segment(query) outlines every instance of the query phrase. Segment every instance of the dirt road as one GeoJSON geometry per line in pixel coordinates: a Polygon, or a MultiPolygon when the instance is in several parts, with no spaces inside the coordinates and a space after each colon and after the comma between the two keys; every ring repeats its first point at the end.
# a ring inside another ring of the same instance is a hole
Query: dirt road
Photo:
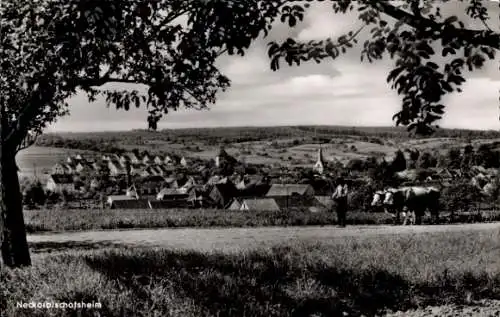
{"type": "Polygon", "coordinates": [[[190,229],[158,229],[136,230],[116,230],[54,233],[29,235],[28,240],[36,251],[53,251],[74,248],[96,248],[106,246],[122,245],[135,246],[154,246],[172,248],[182,248],[198,250],[209,250],[234,251],[262,246],[273,246],[298,240],[308,242],[323,241],[339,237],[402,234],[416,234],[446,232],[489,230],[500,230],[500,222],[494,223],[422,226],[349,226],[345,228],[339,228],[331,226],[317,227],[272,227],[250,228],[190,229]]]}

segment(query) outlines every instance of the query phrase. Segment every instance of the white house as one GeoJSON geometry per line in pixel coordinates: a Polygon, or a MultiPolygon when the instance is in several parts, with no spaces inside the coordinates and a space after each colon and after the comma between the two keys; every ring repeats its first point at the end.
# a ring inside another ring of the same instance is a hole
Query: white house
{"type": "Polygon", "coordinates": [[[184,157],[182,157],[180,161],[180,164],[185,167],[187,167],[188,163],[187,159],[184,157]]]}
{"type": "Polygon", "coordinates": [[[163,163],[168,165],[169,164],[173,164],[174,162],[172,158],[168,155],[166,155],[164,159],[164,162],[163,163]]]}
{"type": "Polygon", "coordinates": [[[110,172],[110,175],[114,176],[121,175],[125,174],[125,170],[122,167],[119,162],[115,161],[109,161],[108,164],[108,168],[110,172]]]}
{"type": "Polygon", "coordinates": [[[69,164],[64,164],[64,168],[65,168],[67,174],[72,174],[76,172],[75,170],[75,166],[72,166],[74,165],[67,163],[69,164]]]}
{"type": "Polygon", "coordinates": [[[66,170],[64,166],[60,163],[56,163],[52,168],[52,174],[66,174],[66,170]]]}
{"type": "Polygon", "coordinates": [[[53,174],[48,177],[48,179],[46,185],[46,189],[53,192],[59,192],[66,191],[68,192],[73,191],[76,189],[75,188],[72,175],[59,175],[53,174]]]}
{"type": "Polygon", "coordinates": [[[151,158],[146,152],[142,158],[142,163],[145,164],[150,164],[151,162],[151,158]]]}
{"type": "Polygon", "coordinates": [[[132,152],[130,152],[126,154],[132,164],[136,164],[140,163],[140,161],[136,154],[132,152]]]}
{"type": "Polygon", "coordinates": [[[153,161],[154,161],[155,164],[163,164],[164,162],[164,158],[160,157],[162,156],[156,155],[158,156],[155,156],[153,161]]]}

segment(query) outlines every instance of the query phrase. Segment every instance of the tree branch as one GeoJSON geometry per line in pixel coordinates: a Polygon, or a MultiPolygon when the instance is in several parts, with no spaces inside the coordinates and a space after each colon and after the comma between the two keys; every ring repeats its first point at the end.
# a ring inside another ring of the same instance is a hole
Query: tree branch
{"type": "MultiPolygon", "coordinates": [[[[378,1],[374,6],[381,11],[386,14],[397,20],[402,21],[406,24],[414,28],[429,28],[434,31],[441,31],[446,24],[436,22],[421,16],[416,16],[409,13],[392,5],[387,1],[378,1]]],[[[464,29],[460,29],[448,24],[449,27],[453,28],[453,32],[454,36],[461,39],[466,42],[479,45],[488,46],[495,49],[500,50],[500,34],[489,31],[464,29]]]]}
{"type": "Polygon", "coordinates": [[[100,78],[95,79],[89,78],[82,78],[78,79],[78,81],[82,87],[97,87],[105,85],[107,83],[121,83],[138,84],[151,85],[154,83],[148,82],[142,82],[135,79],[131,79],[119,78],[110,77],[109,74],[106,76],[104,76],[100,78]]]}
{"type": "Polygon", "coordinates": [[[17,146],[16,153],[25,149],[33,145],[41,134],[38,132],[33,135],[29,135],[29,133],[24,137],[22,143],[17,146]],[[28,139],[27,139],[28,137],[32,137],[28,139]]]}

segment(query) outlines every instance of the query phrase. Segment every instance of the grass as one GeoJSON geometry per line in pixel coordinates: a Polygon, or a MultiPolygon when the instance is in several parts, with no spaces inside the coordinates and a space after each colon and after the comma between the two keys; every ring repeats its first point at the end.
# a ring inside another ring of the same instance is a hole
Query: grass
{"type": "MultiPolygon", "coordinates": [[[[89,230],[102,229],[147,228],[212,227],[246,227],[269,226],[294,226],[317,225],[330,225],[336,223],[336,214],[331,212],[288,211],[270,212],[251,212],[222,210],[188,209],[150,210],[146,209],[116,210],[53,210],[33,210],[25,211],[25,221],[27,225],[27,231],[31,233],[49,231],[89,230]]],[[[386,224],[391,222],[391,217],[382,213],[353,212],[348,215],[348,224],[386,224]]]]}
{"type": "MultiPolygon", "coordinates": [[[[251,227],[274,226],[316,226],[337,224],[336,213],[325,211],[315,212],[295,210],[274,212],[253,212],[207,209],[179,209],[157,210],[144,209],[114,210],[48,209],[50,210],[29,210],[24,213],[28,233],[45,232],[77,231],[110,229],[155,228],[179,228],[190,227],[199,228],[222,227],[251,227]]],[[[351,225],[364,225],[393,224],[392,216],[382,213],[360,212],[349,212],[347,216],[347,223],[351,225]]],[[[481,214],[473,213],[458,214],[451,220],[446,214],[442,214],[442,221],[448,223],[467,223],[483,221],[500,221],[500,214],[496,211],[488,211],[481,214]]],[[[427,218],[423,218],[425,223],[427,218]]]]}
{"type": "Polygon", "coordinates": [[[103,307],[99,310],[82,310],[80,316],[339,316],[346,312],[349,316],[373,316],[388,310],[404,310],[426,306],[452,303],[463,304],[475,299],[500,298],[500,230],[489,230],[480,232],[432,234],[394,237],[383,236],[360,238],[343,238],[313,243],[299,243],[223,254],[215,252],[203,253],[184,250],[108,248],[97,251],[71,251],[58,255],[40,255],[35,258],[33,267],[22,270],[1,269],[0,274],[0,294],[7,295],[0,298],[0,309],[7,316],[76,316],[75,311],[18,309],[14,306],[17,301],[29,301],[100,302],[103,307]]]}

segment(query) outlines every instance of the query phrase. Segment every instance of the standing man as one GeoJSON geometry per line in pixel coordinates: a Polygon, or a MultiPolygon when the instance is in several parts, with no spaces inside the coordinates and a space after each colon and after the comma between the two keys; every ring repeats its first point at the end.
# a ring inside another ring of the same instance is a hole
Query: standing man
{"type": "Polygon", "coordinates": [[[340,227],[345,227],[346,225],[347,202],[348,191],[348,187],[344,179],[341,176],[337,181],[337,186],[334,191],[332,195],[332,199],[336,202],[336,208],[338,223],[340,227]]]}

